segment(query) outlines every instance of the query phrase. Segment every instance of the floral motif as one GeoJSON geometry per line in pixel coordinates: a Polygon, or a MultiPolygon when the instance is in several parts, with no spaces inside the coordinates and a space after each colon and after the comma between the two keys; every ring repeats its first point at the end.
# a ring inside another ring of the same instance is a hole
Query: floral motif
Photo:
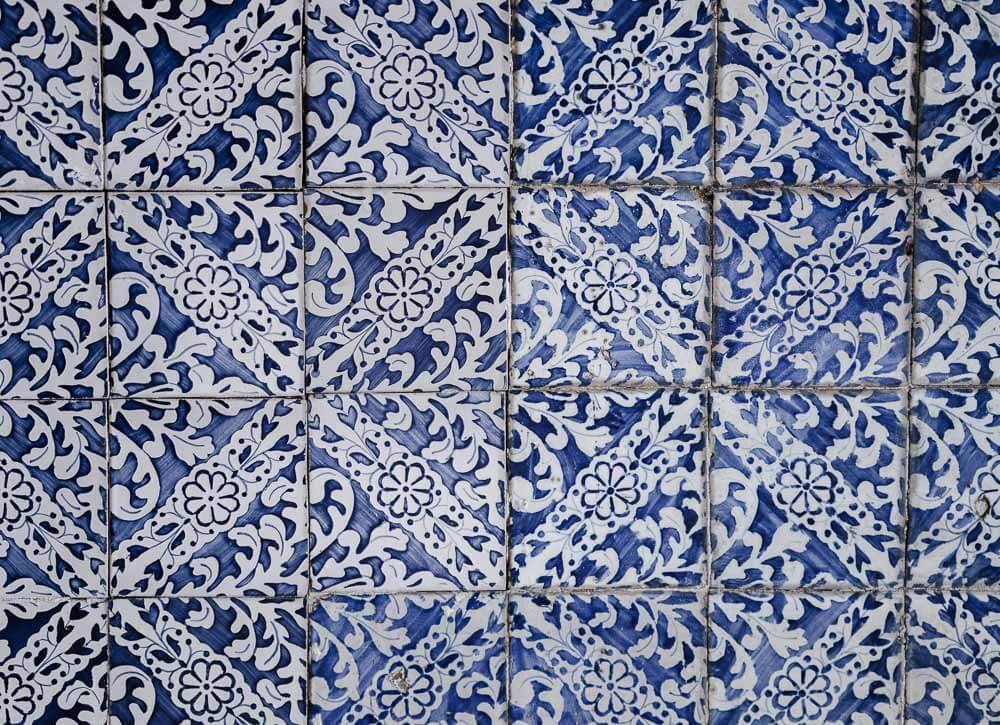
{"type": "Polygon", "coordinates": [[[556,183],[706,183],[711,180],[711,94],[714,55],[713,4],[705,0],[685,0],[666,4],[657,0],[610,0],[606,2],[550,2],[546,0],[522,0],[517,7],[517,23],[514,35],[516,120],[514,158],[516,176],[525,181],[556,183]]]}
{"type": "Polygon", "coordinates": [[[302,281],[301,198],[294,194],[212,195],[143,195],[117,195],[110,199],[111,232],[112,382],[115,393],[153,397],[295,394],[304,388],[302,281]]]}
{"type": "Polygon", "coordinates": [[[507,183],[510,90],[509,10],[506,0],[478,0],[474,3],[404,1],[387,10],[380,0],[335,0],[331,2],[310,2],[307,17],[307,79],[306,122],[311,132],[307,150],[308,180],[311,185],[489,186],[507,183]]]}
{"type": "Polygon", "coordinates": [[[639,700],[639,677],[631,671],[631,664],[623,658],[597,657],[591,666],[583,671],[581,678],[583,685],[581,696],[581,703],[586,711],[591,711],[601,720],[611,717],[622,717],[639,700]]]}
{"type": "Polygon", "coordinates": [[[784,711],[791,722],[815,722],[833,702],[830,679],[821,673],[819,667],[815,665],[804,667],[796,662],[777,678],[774,687],[775,693],[772,698],[774,709],[779,712],[784,711]]]}
{"type": "Polygon", "coordinates": [[[342,395],[312,399],[310,415],[310,483],[313,590],[438,590],[503,588],[505,572],[505,474],[503,397],[497,393],[452,391],[440,394],[342,395]]]}
{"type": "Polygon", "coordinates": [[[477,593],[446,595],[379,595],[372,597],[336,596],[319,600],[311,614],[312,683],[310,697],[311,709],[317,722],[362,723],[503,722],[506,716],[506,672],[504,595],[477,593]]]}
{"type": "Polygon", "coordinates": [[[179,96],[182,103],[191,108],[197,123],[211,124],[215,117],[221,116],[228,107],[236,100],[237,94],[235,89],[236,79],[233,74],[226,70],[222,59],[213,59],[207,61],[199,59],[191,63],[178,77],[178,84],[181,89],[179,96]]]}
{"type": "Polygon", "coordinates": [[[527,189],[515,193],[512,248],[514,309],[512,365],[515,387],[600,384],[695,384],[706,378],[708,323],[708,247],[707,208],[694,194],[683,191],[594,191],[527,189]]]}
{"type": "Polygon", "coordinates": [[[342,191],[308,195],[306,311],[309,346],[307,356],[310,392],[439,390],[449,388],[506,389],[507,335],[507,225],[506,194],[495,190],[429,190],[342,191]]]}
{"type": "Polygon", "coordinates": [[[203,655],[187,665],[180,673],[178,679],[179,685],[177,696],[183,707],[195,717],[216,719],[223,713],[239,705],[239,694],[236,690],[236,679],[229,671],[227,665],[220,661],[208,659],[203,655]]]}
{"type": "Polygon", "coordinates": [[[186,481],[181,487],[182,504],[184,512],[194,517],[198,524],[207,529],[217,529],[230,521],[240,508],[239,491],[237,485],[230,480],[225,472],[201,470],[192,478],[186,481]]]}
{"type": "Polygon", "coordinates": [[[34,689],[19,675],[0,675],[0,712],[4,717],[4,721],[10,723],[20,722],[25,723],[27,717],[35,708],[34,702],[38,696],[34,689]]]}
{"type": "Polygon", "coordinates": [[[13,60],[7,57],[0,57],[0,120],[7,121],[18,113],[19,107],[27,96],[25,89],[27,81],[25,74],[20,70],[13,60]]]}
{"type": "Polygon", "coordinates": [[[35,489],[20,469],[0,470],[0,523],[5,531],[9,528],[20,524],[33,506],[32,498],[35,493],[35,489]]]}
{"type": "Polygon", "coordinates": [[[705,398],[693,390],[649,393],[608,392],[584,393],[530,393],[511,396],[509,463],[511,482],[511,582],[518,586],[666,586],[699,584],[703,579],[705,566],[703,517],[705,440],[702,429],[705,398]]]}
{"type": "Polygon", "coordinates": [[[715,382],[726,385],[900,385],[905,381],[909,339],[909,261],[906,249],[911,225],[906,194],[883,190],[782,190],[733,191],[715,196],[715,282],[716,340],[714,350],[715,382]]]}
{"type": "Polygon", "coordinates": [[[805,12],[796,0],[768,0],[758,3],[721,3],[716,138],[717,174],[727,184],[772,181],[788,183],[907,182],[911,175],[914,127],[913,76],[916,63],[916,19],[913,4],[899,0],[827,0],[817,12],[805,12]]]}

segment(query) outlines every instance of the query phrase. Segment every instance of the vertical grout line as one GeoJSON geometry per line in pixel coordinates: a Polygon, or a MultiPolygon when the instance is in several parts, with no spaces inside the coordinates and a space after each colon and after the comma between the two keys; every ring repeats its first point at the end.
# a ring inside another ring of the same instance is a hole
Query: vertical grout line
{"type": "Polygon", "coordinates": [[[507,231],[506,239],[507,271],[506,279],[507,289],[507,326],[506,375],[504,381],[504,450],[506,505],[505,522],[506,555],[503,599],[504,605],[504,649],[505,671],[503,714],[507,725],[512,722],[511,705],[512,662],[511,657],[511,597],[512,581],[511,540],[512,536],[511,513],[510,456],[511,434],[512,384],[514,372],[513,330],[514,326],[514,255],[513,251],[514,179],[514,153],[516,137],[516,92],[515,27],[517,12],[517,0],[507,0],[508,22],[508,120],[507,181],[505,192],[507,231]]]}

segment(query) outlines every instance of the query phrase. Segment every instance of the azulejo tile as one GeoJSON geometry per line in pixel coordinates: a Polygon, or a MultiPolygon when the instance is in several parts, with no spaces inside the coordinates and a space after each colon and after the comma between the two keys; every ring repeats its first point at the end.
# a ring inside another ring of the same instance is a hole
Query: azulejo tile
{"type": "Polygon", "coordinates": [[[860,722],[901,723],[902,664],[900,638],[901,597],[897,594],[806,592],[748,594],[726,592],[711,595],[711,621],[709,629],[711,722],[715,725],[790,722],[860,722]]]}
{"type": "Polygon", "coordinates": [[[914,149],[914,92],[916,60],[916,17],[913,3],[902,0],[832,0],[814,8],[801,0],[768,0],[758,3],[721,0],[718,96],[716,136],[717,176],[724,184],[775,181],[787,183],[842,182],[899,183],[910,180],[914,149]]]}
{"type": "Polygon", "coordinates": [[[511,584],[522,587],[659,586],[696,585],[704,581],[705,563],[704,501],[705,479],[704,393],[676,390],[651,392],[533,393],[511,395],[509,464],[511,481],[511,584]]]}
{"type": "Polygon", "coordinates": [[[483,724],[503,722],[506,715],[505,603],[503,594],[480,593],[448,595],[380,595],[372,597],[333,597],[317,601],[311,615],[311,710],[314,723],[410,723],[451,722],[483,724]]]}
{"type": "Polygon", "coordinates": [[[105,696],[108,671],[107,648],[108,604],[102,601],[49,598],[25,599],[0,600],[0,722],[23,725],[72,722],[87,725],[102,725],[107,722],[105,696]]]}
{"type": "Polygon", "coordinates": [[[6,398],[71,397],[103,397],[107,391],[107,376],[104,221],[103,203],[100,197],[71,194],[0,194],[0,395],[6,398]]]}
{"type": "Polygon", "coordinates": [[[128,725],[157,722],[260,723],[266,725],[305,724],[306,675],[305,607],[302,601],[173,598],[169,599],[114,599],[111,604],[110,656],[111,660],[110,699],[112,722],[128,725]]]}
{"type": "Polygon", "coordinates": [[[511,597],[510,612],[511,721],[521,723],[705,722],[705,604],[702,596],[694,593],[651,593],[643,594],[543,595],[511,597]]]}
{"type": "Polygon", "coordinates": [[[1000,720],[1000,600],[997,594],[970,592],[918,592],[909,595],[908,657],[907,680],[908,722],[917,725],[942,725],[959,722],[986,723],[1000,720]]]}
{"type": "Polygon", "coordinates": [[[893,585],[900,581],[903,552],[903,483],[906,473],[904,397],[896,392],[857,391],[818,394],[754,392],[719,393],[712,396],[713,461],[711,471],[713,583],[729,587],[760,585],[803,587],[838,585],[865,587],[893,585]]]}
{"type": "Polygon", "coordinates": [[[0,189],[96,189],[101,187],[99,84],[100,66],[97,37],[98,3],[90,0],[68,7],[51,0],[3,0],[0,4],[0,106],[0,189]]]}
{"type": "Polygon", "coordinates": [[[436,395],[342,395],[312,398],[310,412],[310,488],[313,591],[503,589],[506,569],[504,414],[504,398],[498,393],[453,391],[436,395]]]}
{"type": "Polygon", "coordinates": [[[908,196],[902,191],[845,189],[730,191],[716,196],[714,305],[716,321],[714,350],[715,382],[726,385],[901,385],[906,381],[909,346],[909,257],[910,225],[908,196]]]}
{"type": "Polygon", "coordinates": [[[387,3],[383,0],[309,0],[307,14],[307,130],[308,182],[313,185],[382,185],[485,186],[505,184],[508,178],[510,95],[509,13],[507,0],[445,0],[387,3]]]}
{"type": "Polygon", "coordinates": [[[1000,382],[1000,195],[1000,188],[943,187],[938,189],[924,189],[919,193],[920,207],[915,253],[914,328],[914,380],[919,383],[950,383],[983,384],[1000,382]]]}
{"type": "Polygon", "coordinates": [[[185,188],[194,189],[293,188],[301,177],[301,3],[297,0],[210,0],[179,5],[136,5],[129,0],[106,0],[102,20],[104,63],[103,92],[107,178],[113,188],[185,188]]]}
{"type": "Polygon", "coordinates": [[[300,393],[304,386],[302,284],[301,198],[290,194],[238,194],[114,195],[109,202],[110,216],[113,392],[118,395],[171,396],[290,395],[300,393]]]}
{"type": "Polygon", "coordinates": [[[306,308],[307,312],[309,389],[313,392],[439,390],[443,388],[505,389],[507,377],[507,227],[506,194],[503,190],[436,190],[334,191],[308,195],[306,308]]]}
{"type": "Polygon", "coordinates": [[[514,387],[602,384],[698,384],[706,378],[708,359],[708,207],[696,193],[680,190],[609,190],[525,189],[515,192],[513,200],[513,285],[512,374],[514,387]]]}
{"type": "Polygon", "coordinates": [[[910,579],[913,583],[943,586],[1000,585],[1000,390],[950,390],[940,389],[915,391],[911,415],[911,454],[909,540],[910,579]]]}
{"type": "Polygon", "coordinates": [[[113,594],[128,596],[302,596],[306,589],[305,410],[301,400],[231,398],[222,400],[128,401],[112,403],[110,452],[112,472],[111,483],[112,542],[111,579],[113,594]]]}
{"type": "Polygon", "coordinates": [[[714,66],[714,4],[708,0],[683,0],[669,4],[656,0],[611,0],[600,2],[551,3],[544,0],[522,0],[517,3],[517,25],[515,33],[515,108],[516,128],[514,162],[517,177],[526,181],[561,183],[643,183],[656,181],[699,184],[711,181],[712,78],[714,66]]]}
{"type": "Polygon", "coordinates": [[[1000,59],[996,51],[1000,36],[1000,1],[988,0],[971,5],[943,0],[928,0],[922,4],[924,16],[923,26],[919,170],[922,179],[969,180],[1000,179],[1000,133],[996,110],[1000,100],[1000,59]]]}
{"type": "Polygon", "coordinates": [[[0,402],[0,597],[103,596],[107,593],[106,565],[107,551],[107,474],[104,403],[92,401],[0,402]]]}

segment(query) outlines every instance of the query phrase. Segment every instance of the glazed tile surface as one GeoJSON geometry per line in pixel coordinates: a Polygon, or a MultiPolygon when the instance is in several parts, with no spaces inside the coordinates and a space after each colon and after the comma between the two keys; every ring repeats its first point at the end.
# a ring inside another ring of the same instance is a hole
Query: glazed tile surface
{"type": "Polygon", "coordinates": [[[0,725],[203,723],[550,725],[559,723],[933,725],[1000,721],[1000,0],[192,0],[185,2],[0,0],[0,725]]]}

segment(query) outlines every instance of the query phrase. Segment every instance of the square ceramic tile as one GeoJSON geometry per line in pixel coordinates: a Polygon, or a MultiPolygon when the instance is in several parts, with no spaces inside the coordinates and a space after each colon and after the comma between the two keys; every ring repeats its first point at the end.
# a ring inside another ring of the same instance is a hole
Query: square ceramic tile
{"type": "Polygon", "coordinates": [[[0,600],[0,722],[22,725],[42,725],[46,723],[79,723],[83,725],[104,725],[107,721],[105,702],[108,672],[107,641],[108,605],[105,601],[40,598],[0,600]]]}
{"type": "Polygon", "coordinates": [[[308,180],[309,185],[376,185],[484,186],[505,184],[508,178],[510,99],[509,13],[507,0],[450,0],[386,3],[381,0],[309,0],[307,7],[307,134],[308,180]]]}
{"type": "Polygon", "coordinates": [[[732,191],[716,196],[714,295],[715,323],[714,359],[716,383],[726,385],[901,385],[906,381],[909,340],[910,221],[908,195],[902,191],[845,189],[801,190],[732,191]]]}
{"type": "Polygon", "coordinates": [[[305,724],[306,670],[305,607],[302,601],[170,598],[166,599],[114,599],[111,604],[111,722],[129,725],[147,723],[260,723],[268,725],[305,724]]]}
{"type": "Polygon", "coordinates": [[[995,187],[971,188],[949,186],[921,190],[915,254],[914,382],[939,384],[956,383],[976,384],[1000,383],[1000,219],[1000,189],[995,187]]]}
{"type": "Polygon", "coordinates": [[[107,595],[107,470],[104,402],[94,401],[9,402],[0,402],[0,597],[55,596],[97,597],[107,595]]]}
{"type": "Polygon", "coordinates": [[[239,194],[115,195],[109,200],[113,391],[115,395],[172,396],[290,395],[300,393],[304,386],[302,276],[301,197],[290,194],[239,194]]]}
{"type": "Polygon", "coordinates": [[[312,591],[349,590],[434,590],[503,589],[506,569],[504,411],[503,396],[494,392],[454,392],[435,395],[340,395],[310,399],[309,432],[312,591]]]}
{"type": "Polygon", "coordinates": [[[107,317],[105,287],[105,244],[103,200],[98,196],[67,194],[0,194],[0,397],[9,398],[66,397],[101,397],[107,394],[107,317]]]}
{"type": "Polygon", "coordinates": [[[672,722],[705,722],[705,604],[701,594],[663,592],[643,594],[544,595],[512,597],[510,605],[510,721],[521,723],[575,723],[672,722]]]}
{"type": "Polygon", "coordinates": [[[315,602],[311,615],[311,711],[314,724],[367,723],[503,723],[506,715],[506,614],[503,594],[380,595],[372,597],[333,597],[315,602]]]}
{"type": "Polygon", "coordinates": [[[911,415],[911,442],[909,540],[910,579],[913,583],[940,586],[1000,585],[1000,390],[941,390],[915,391],[911,415]]]}
{"type": "Polygon", "coordinates": [[[893,585],[900,581],[903,555],[903,493],[906,470],[904,398],[899,392],[868,392],[806,393],[737,392],[712,394],[713,453],[711,479],[713,583],[729,587],[761,585],[788,587],[846,585],[860,588],[893,585]]]}
{"type": "Polygon", "coordinates": [[[1000,179],[1000,132],[998,128],[997,107],[1000,102],[1000,54],[996,51],[1000,38],[1000,1],[984,0],[971,5],[951,0],[926,0],[922,5],[924,15],[922,28],[923,42],[920,87],[921,98],[919,171],[922,179],[969,180],[1000,179]]]}
{"type": "Polygon", "coordinates": [[[799,0],[771,0],[755,3],[738,0],[721,0],[717,123],[715,143],[718,181],[728,184],[774,181],[786,183],[903,183],[911,179],[914,160],[915,111],[913,94],[917,63],[917,21],[915,4],[906,0],[830,0],[818,6],[799,0]]]}
{"type": "Polygon", "coordinates": [[[519,0],[514,38],[515,64],[515,170],[520,180],[556,183],[632,183],[653,181],[700,184],[711,181],[712,88],[714,67],[714,3],[709,0],[683,0],[667,3],[657,0],[608,0],[601,2],[552,3],[545,0],[519,0]]]}
{"type": "Polygon", "coordinates": [[[728,592],[712,595],[709,652],[711,720],[713,725],[777,723],[901,723],[902,665],[900,637],[901,598],[899,594],[807,592],[747,594],[728,592]]]}
{"type": "Polygon", "coordinates": [[[68,5],[58,0],[4,0],[0,8],[0,183],[2,189],[97,189],[101,187],[100,116],[99,86],[100,64],[97,35],[98,3],[93,0],[68,5]]]}
{"type": "Polygon", "coordinates": [[[301,181],[301,85],[302,0],[203,0],[178,4],[135,3],[130,0],[104,0],[102,33],[104,62],[103,92],[105,148],[108,186],[119,189],[168,188],[209,189],[293,188],[301,181]]]}
{"type": "Polygon", "coordinates": [[[908,721],[914,725],[946,725],[950,723],[990,723],[1000,721],[1000,598],[995,593],[957,592],[914,592],[909,598],[907,685],[908,721]]]}
{"type": "Polygon", "coordinates": [[[112,544],[111,581],[114,594],[129,596],[300,596],[305,593],[307,533],[304,402],[299,400],[219,399],[113,402],[110,428],[112,544]]]}
{"type": "Polygon", "coordinates": [[[520,587],[669,586],[701,584],[705,574],[705,476],[704,393],[674,390],[650,392],[536,392],[512,395],[509,428],[511,584],[520,587]]]}
{"type": "Polygon", "coordinates": [[[683,190],[611,190],[523,189],[514,193],[512,232],[513,289],[512,372],[516,387],[599,384],[698,384],[706,378],[708,325],[709,228],[707,204],[695,193],[683,190]]]}
{"type": "Polygon", "coordinates": [[[307,310],[309,390],[313,392],[359,391],[433,391],[448,387],[494,389],[506,388],[507,344],[507,221],[505,190],[439,190],[333,191],[308,195],[306,306],[307,310]]]}

